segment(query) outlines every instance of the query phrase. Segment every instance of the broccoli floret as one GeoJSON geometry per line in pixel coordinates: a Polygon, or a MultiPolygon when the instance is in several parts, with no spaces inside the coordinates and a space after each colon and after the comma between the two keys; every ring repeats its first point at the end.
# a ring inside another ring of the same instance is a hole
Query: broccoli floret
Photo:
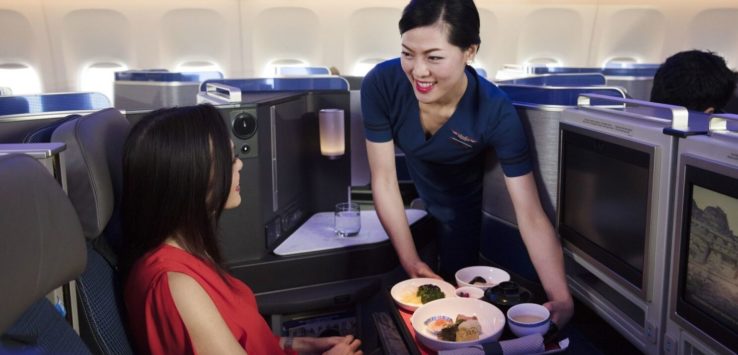
{"type": "Polygon", "coordinates": [[[434,300],[444,298],[445,295],[438,286],[430,284],[425,284],[427,285],[422,285],[418,288],[417,295],[420,299],[422,304],[424,304],[434,300]]]}

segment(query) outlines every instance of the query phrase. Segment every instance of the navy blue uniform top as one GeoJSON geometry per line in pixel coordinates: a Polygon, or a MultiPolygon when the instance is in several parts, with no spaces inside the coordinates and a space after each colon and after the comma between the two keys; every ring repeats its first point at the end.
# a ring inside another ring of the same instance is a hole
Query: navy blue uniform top
{"type": "Polygon", "coordinates": [[[419,105],[412,86],[402,69],[399,58],[380,63],[364,77],[361,90],[362,110],[366,138],[373,142],[386,142],[391,140],[403,150],[408,168],[420,196],[426,204],[429,213],[440,221],[439,236],[440,273],[445,279],[453,280],[453,274],[462,267],[477,264],[480,238],[483,177],[485,151],[489,148],[494,149],[505,175],[511,177],[527,174],[532,168],[525,132],[515,110],[506,94],[487,80],[478,76],[474,69],[468,66],[465,71],[468,81],[468,85],[454,112],[445,124],[427,139],[420,120],[419,105]]]}
{"type": "Polygon", "coordinates": [[[420,196],[426,204],[430,213],[444,223],[465,223],[464,215],[471,213],[479,214],[481,209],[484,160],[484,151],[488,148],[494,149],[506,176],[512,177],[523,175],[531,171],[532,167],[525,133],[514,108],[506,94],[487,80],[478,76],[472,67],[467,66],[465,71],[468,81],[467,87],[453,114],[437,132],[427,139],[420,120],[419,107],[412,85],[401,68],[400,58],[379,63],[363,80],[361,91],[361,99],[366,139],[375,142],[386,142],[391,140],[404,151],[409,170],[420,196]]]}

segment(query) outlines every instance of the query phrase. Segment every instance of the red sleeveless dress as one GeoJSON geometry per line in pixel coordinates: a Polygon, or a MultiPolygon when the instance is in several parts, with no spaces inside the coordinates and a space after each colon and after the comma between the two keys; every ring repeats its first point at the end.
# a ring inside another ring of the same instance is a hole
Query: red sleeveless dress
{"type": "MultiPolygon", "coordinates": [[[[232,287],[228,286],[217,272],[210,265],[196,257],[178,248],[164,244],[145,255],[134,264],[125,286],[125,301],[131,333],[137,351],[146,354],[195,354],[194,348],[184,323],[177,310],[169,289],[167,272],[177,272],[185,274],[197,281],[213,301],[235,338],[250,355],[259,355],[286,354],[279,344],[279,337],[275,336],[258,310],[255,297],[250,288],[239,280],[227,275],[232,287]]],[[[291,350],[287,354],[295,354],[291,350]]]]}

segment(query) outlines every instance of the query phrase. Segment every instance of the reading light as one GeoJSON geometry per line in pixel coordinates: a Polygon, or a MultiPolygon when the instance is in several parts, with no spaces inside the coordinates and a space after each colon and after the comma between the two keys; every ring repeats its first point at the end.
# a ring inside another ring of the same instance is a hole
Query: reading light
{"type": "Polygon", "coordinates": [[[321,154],[331,159],[336,159],[345,154],[345,146],[344,111],[340,109],[321,109],[319,112],[319,129],[321,154]]]}

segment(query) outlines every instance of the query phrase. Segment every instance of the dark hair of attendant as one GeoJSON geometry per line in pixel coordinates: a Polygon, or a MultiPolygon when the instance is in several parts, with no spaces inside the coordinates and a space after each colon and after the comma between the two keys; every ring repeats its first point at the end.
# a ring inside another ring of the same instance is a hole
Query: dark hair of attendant
{"type": "Polygon", "coordinates": [[[443,24],[447,27],[448,35],[448,42],[453,45],[465,50],[474,45],[479,45],[481,42],[479,33],[480,25],[480,20],[477,8],[472,0],[412,0],[405,8],[399,23],[400,35],[415,28],[429,26],[434,24],[441,20],[443,24]]]}

